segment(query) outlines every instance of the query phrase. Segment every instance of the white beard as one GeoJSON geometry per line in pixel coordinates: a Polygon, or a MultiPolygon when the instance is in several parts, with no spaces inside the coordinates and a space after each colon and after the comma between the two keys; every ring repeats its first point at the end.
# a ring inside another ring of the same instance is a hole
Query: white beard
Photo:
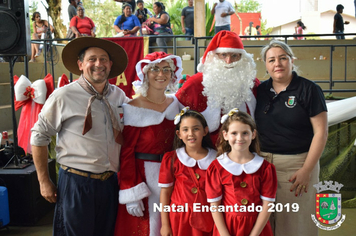
{"type": "Polygon", "coordinates": [[[201,72],[203,73],[203,87],[204,85],[203,95],[207,96],[207,103],[208,107],[223,109],[223,112],[226,113],[234,108],[239,108],[244,103],[251,100],[251,90],[254,85],[254,80],[256,77],[256,65],[253,60],[252,54],[242,54],[241,60],[228,64],[224,61],[216,57],[212,54],[208,55],[204,64],[201,68],[201,72]]]}

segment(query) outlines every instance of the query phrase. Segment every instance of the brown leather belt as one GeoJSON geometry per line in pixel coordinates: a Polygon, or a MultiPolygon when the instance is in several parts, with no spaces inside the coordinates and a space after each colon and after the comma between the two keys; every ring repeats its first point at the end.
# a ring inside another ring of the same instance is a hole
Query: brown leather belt
{"type": "Polygon", "coordinates": [[[85,177],[89,177],[94,179],[98,179],[102,181],[104,181],[111,177],[111,176],[115,173],[111,171],[107,171],[100,174],[95,174],[78,170],[73,168],[62,165],[61,164],[61,168],[66,171],[70,173],[76,174],[85,177]]]}

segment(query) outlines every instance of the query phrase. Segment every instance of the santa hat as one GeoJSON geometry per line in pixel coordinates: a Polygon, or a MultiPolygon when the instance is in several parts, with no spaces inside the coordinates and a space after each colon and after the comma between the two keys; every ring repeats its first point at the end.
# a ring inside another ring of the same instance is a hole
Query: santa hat
{"type": "Polygon", "coordinates": [[[145,74],[144,75],[143,69],[146,65],[151,64],[156,64],[166,60],[169,59],[173,60],[175,67],[176,67],[174,71],[175,76],[175,80],[179,81],[182,77],[182,71],[183,71],[181,58],[178,56],[170,54],[168,54],[164,52],[152,52],[154,53],[147,54],[145,58],[139,61],[136,65],[136,72],[139,79],[138,81],[134,81],[134,86],[137,87],[142,86],[145,74]]]}
{"type": "Polygon", "coordinates": [[[204,64],[206,59],[207,54],[212,51],[212,52],[219,53],[227,52],[234,53],[239,53],[243,54],[246,53],[242,42],[240,38],[236,33],[230,31],[226,31],[224,30],[219,32],[213,37],[206,50],[201,61],[201,64],[204,64]]]}

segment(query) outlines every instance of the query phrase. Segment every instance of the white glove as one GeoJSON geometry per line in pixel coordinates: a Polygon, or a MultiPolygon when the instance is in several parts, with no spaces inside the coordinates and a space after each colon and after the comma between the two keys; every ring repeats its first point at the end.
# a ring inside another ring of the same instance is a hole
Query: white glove
{"type": "Polygon", "coordinates": [[[126,204],[126,208],[129,214],[133,216],[140,217],[142,217],[144,215],[143,212],[145,210],[142,199],[140,200],[135,202],[129,203],[126,204]]]}

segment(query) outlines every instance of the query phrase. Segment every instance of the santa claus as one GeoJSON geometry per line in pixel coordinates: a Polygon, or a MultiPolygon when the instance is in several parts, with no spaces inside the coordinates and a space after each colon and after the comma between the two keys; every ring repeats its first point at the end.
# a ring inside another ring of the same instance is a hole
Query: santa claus
{"type": "Polygon", "coordinates": [[[240,38],[236,33],[229,31],[219,31],[213,38],[207,48],[197,68],[199,72],[188,79],[178,91],[176,95],[182,107],[190,106],[190,109],[198,111],[203,114],[207,121],[212,140],[215,143],[217,139],[222,114],[227,112],[233,108],[237,108],[248,113],[253,117],[256,104],[256,88],[260,83],[256,76],[256,65],[253,59],[253,55],[246,52],[240,38]]]}

